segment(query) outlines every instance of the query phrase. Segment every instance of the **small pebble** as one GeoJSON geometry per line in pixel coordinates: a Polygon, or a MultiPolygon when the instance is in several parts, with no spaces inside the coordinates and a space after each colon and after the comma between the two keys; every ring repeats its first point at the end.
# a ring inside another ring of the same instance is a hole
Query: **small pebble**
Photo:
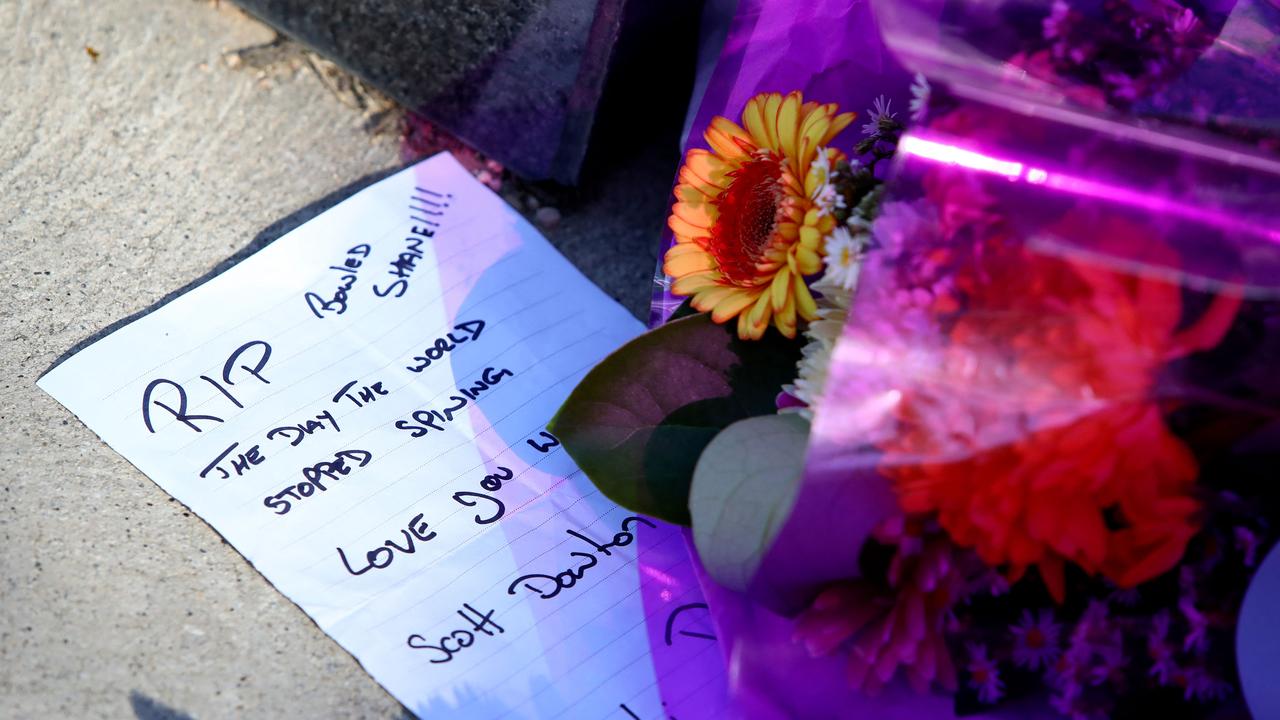
{"type": "Polygon", "coordinates": [[[538,224],[545,228],[553,228],[558,225],[561,219],[561,213],[554,207],[547,206],[539,208],[535,214],[535,218],[538,224]]]}

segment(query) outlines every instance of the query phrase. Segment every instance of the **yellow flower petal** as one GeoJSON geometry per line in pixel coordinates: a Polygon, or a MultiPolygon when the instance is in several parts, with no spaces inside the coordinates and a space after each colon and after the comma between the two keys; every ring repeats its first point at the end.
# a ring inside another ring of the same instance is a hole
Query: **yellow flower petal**
{"type": "Polygon", "coordinates": [[[686,166],[682,166],[678,175],[680,186],[686,186],[697,191],[710,199],[717,197],[723,192],[723,188],[707,183],[696,175],[691,169],[686,166]]]}
{"type": "Polygon", "coordinates": [[[789,294],[792,274],[791,269],[780,269],[775,275],[771,284],[770,289],[771,302],[774,309],[779,310],[783,307],[789,294]]]}
{"type": "Polygon", "coordinates": [[[712,203],[676,203],[673,207],[673,214],[683,220],[691,226],[704,229],[704,235],[709,235],[709,231],[714,225],[718,215],[718,210],[712,203]]]}
{"type": "Polygon", "coordinates": [[[742,116],[744,126],[748,132],[752,140],[757,147],[768,148],[770,144],[770,137],[765,127],[764,102],[766,96],[758,95],[748,101],[742,116]]]}
{"type": "Polygon", "coordinates": [[[800,92],[791,92],[783,99],[779,107],[776,122],[779,151],[788,157],[794,172],[799,172],[796,142],[798,134],[800,118],[799,114],[802,103],[800,92]]]}
{"type": "Polygon", "coordinates": [[[725,117],[717,116],[712,121],[704,134],[705,139],[715,152],[727,160],[745,159],[757,148],[748,133],[735,123],[725,117]]]}
{"type": "Polygon", "coordinates": [[[789,171],[783,173],[779,181],[783,185],[785,190],[793,197],[806,196],[803,183],[796,175],[789,171]]]}
{"type": "Polygon", "coordinates": [[[812,321],[818,319],[818,309],[815,301],[807,286],[802,282],[798,282],[794,294],[796,302],[796,308],[800,317],[808,321],[812,321]]]}
{"type": "MultiPolygon", "coordinates": [[[[810,167],[816,157],[814,149],[809,139],[801,137],[799,141],[799,157],[801,158],[800,167],[810,167]]],[[[805,194],[811,196],[814,192],[809,189],[811,176],[805,176],[805,194]]]]}
{"type": "Polygon", "coordinates": [[[686,156],[685,166],[692,174],[706,185],[722,190],[728,188],[732,180],[727,176],[732,168],[727,162],[706,150],[695,148],[689,150],[686,156]]]}
{"type": "Polygon", "coordinates": [[[830,181],[830,173],[826,171],[822,170],[821,166],[811,161],[819,157],[816,153],[810,159],[809,168],[806,174],[803,191],[805,196],[812,198],[815,196],[820,188],[830,181]]]}
{"type": "Polygon", "coordinates": [[[796,334],[797,327],[796,314],[796,300],[795,296],[789,294],[785,305],[777,311],[774,319],[774,323],[785,337],[794,338],[796,334]]]}
{"type": "Polygon", "coordinates": [[[675,279],[671,289],[673,294],[681,296],[689,296],[704,288],[715,285],[720,274],[713,272],[698,272],[675,279]]]}
{"type": "Polygon", "coordinates": [[[836,116],[832,119],[830,127],[824,136],[820,144],[824,146],[830,143],[832,139],[852,123],[858,114],[851,112],[847,112],[836,116]]]}
{"type": "Polygon", "coordinates": [[[796,266],[800,274],[805,276],[817,273],[822,268],[822,263],[821,256],[813,250],[802,245],[797,247],[795,252],[796,266]]]}
{"type": "Polygon", "coordinates": [[[749,323],[754,326],[767,321],[770,315],[770,293],[761,293],[749,312],[749,323]]]}
{"type": "Polygon", "coordinates": [[[669,247],[665,257],[669,258],[689,253],[706,254],[706,252],[698,243],[690,242],[678,242],[669,247]]]}
{"type": "Polygon", "coordinates": [[[748,159],[748,154],[742,150],[740,146],[733,142],[732,138],[712,128],[708,128],[704,133],[704,138],[713,151],[718,155],[728,160],[736,161],[748,159]]]}
{"type": "Polygon", "coordinates": [[[756,264],[757,273],[761,276],[762,280],[756,285],[764,285],[772,282],[772,274],[786,263],[786,249],[770,248],[767,252],[765,260],[756,264]]]}
{"type": "Polygon", "coordinates": [[[802,118],[799,130],[800,139],[809,138],[816,144],[820,143],[831,123],[832,117],[825,105],[820,105],[810,114],[802,118]]]}
{"type": "Polygon", "coordinates": [[[716,285],[701,290],[692,297],[692,304],[698,311],[705,312],[711,310],[719,304],[726,298],[739,290],[736,287],[727,285],[716,285]]]}
{"type": "Polygon", "coordinates": [[[690,224],[679,216],[672,214],[668,219],[668,226],[678,238],[684,241],[690,241],[699,238],[708,236],[709,232],[706,228],[697,227],[690,224]]]}
{"type": "Polygon", "coordinates": [[[779,110],[783,102],[783,98],[780,93],[771,93],[766,97],[762,113],[762,118],[764,122],[764,128],[769,138],[768,148],[777,151],[782,151],[777,130],[777,121],[779,110]]]}
{"type": "Polygon", "coordinates": [[[674,189],[673,193],[677,201],[692,204],[696,204],[710,202],[715,196],[701,189],[702,183],[694,184],[686,182],[679,182],[674,189]]]}
{"type": "Polygon", "coordinates": [[[802,246],[810,248],[815,250],[820,247],[822,238],[821,234],[816,228],[806,225],[799,228],[799,240],[802,246]]]}
{"type": "Polygon", "coordinates": [[[667,254],[664,260],[663,272],[668,275],[679,278],[697,272],[716,269],[715,259],[709,254],[704,251],[699,253],[667,254]]]}
{"type": "Polygon", "coordinates": [[[739,141],[747,143],[753,146],[752,149],[756,149],[752,140],[751,136],[743,127],[724,116],[715,116],[709,126],[739,141]]]}
{"type": "Polygon", "coordinates": [[[742,311],[752,304],[757,298],[748,291],[737,288],[732,288],[732,293],[717,303],[712,312],[712,318],[715,323],[724,323],[731,318],[740,315],[742,311]]]}

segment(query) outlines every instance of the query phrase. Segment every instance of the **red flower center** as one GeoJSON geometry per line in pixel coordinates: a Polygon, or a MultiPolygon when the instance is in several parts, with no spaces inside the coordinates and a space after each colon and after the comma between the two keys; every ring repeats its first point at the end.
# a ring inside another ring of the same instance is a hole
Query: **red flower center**
{"type": "Polygon", "coordinates": [[[731,185],[714,202],[718,209],[718,218],[712,229],[708,251],[716,260],[722,274],[736,285],[753,285],[758,279],[756,268],[763,258],[776,225],[779,204],[782,198],[782,192],[779,182],[782,172],[781,162],[775,155],[761,155],[730,173],[731,185]]]}
{"type": "Polygon", "coordinates": [[[1044,634],[1038,627],[1032,627],[1027,630],[1024,635],[1025,642],[1028,648],[1035,650],[1042,649],[1046,643],[1046,639],[1044,634]]]}

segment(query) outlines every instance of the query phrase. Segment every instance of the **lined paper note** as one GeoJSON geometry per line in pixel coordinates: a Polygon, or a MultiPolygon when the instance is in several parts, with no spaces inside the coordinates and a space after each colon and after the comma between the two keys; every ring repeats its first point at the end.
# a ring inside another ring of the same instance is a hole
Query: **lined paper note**
{"type": "Polygon", "coordinates": [[[578,470],[545,425],[578,380],[602,357],[643,330],[640,324],[575,270],[532,227],[447,155],[438,155],[371,186],[280,239],[232,269],[71,357],[38,383],[122,455],[206,520],[416,715],[434,718],[708,718],[721,716],[724,669],[679,530],[612,505],[578,470]]]}

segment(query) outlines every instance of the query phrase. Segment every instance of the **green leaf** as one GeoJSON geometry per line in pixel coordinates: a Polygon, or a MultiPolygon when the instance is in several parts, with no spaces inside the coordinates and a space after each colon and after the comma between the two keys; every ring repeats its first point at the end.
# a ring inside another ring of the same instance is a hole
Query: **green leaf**
{"type": "Polygon", "coordinates": [[[794,504],[803,473],[809,426],[805,419],[794,413],[756,417],[736,422],[717,435],[705,449],[696,465],[689,501],[695,543],[700,558],[709,574],[718,582],[734,590],[747,591],[765,553],[779,533],[794,504]]]}
{"type": "Polygon", "coordinates": [[[604,359],[574,390],[549,426],[578,465],[607,497],[631,510],[680,524],[689,524],[688,495],[695,464],[703,449],[720,430],[740,419],[775,412],[775,399],[782,385],[794,379],[801,341],[786,339],[772,329],[760,341],[740,341],[733,325],[717,325],[704,313],[672,321],[637,338],[604,359]]]}

